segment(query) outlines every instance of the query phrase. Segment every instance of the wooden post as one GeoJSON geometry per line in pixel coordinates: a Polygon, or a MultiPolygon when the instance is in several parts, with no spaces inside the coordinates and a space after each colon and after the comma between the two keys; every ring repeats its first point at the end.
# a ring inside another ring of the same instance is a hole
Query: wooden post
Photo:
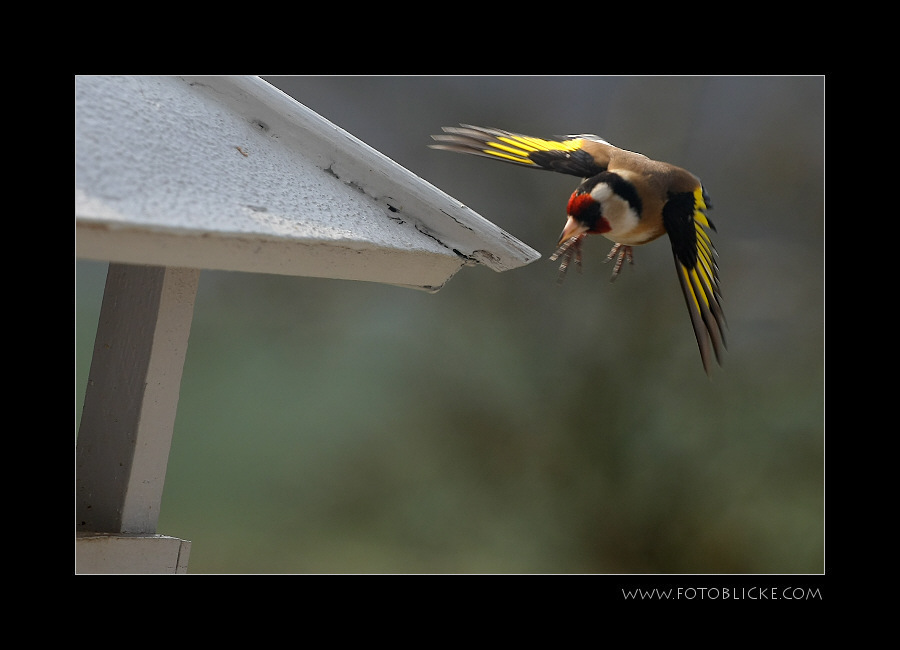
{"type": "MultiPolygon", "coordinates": [[[[110,264],[106,284],[76,447],[76,528],[85,540],[85,533],[118,534],[144,536],[162,540],[156,533],[160,506],[199,274],[197,269],[110,264]]],[[[77,551],[99,546],[80,544],[77,551]]]]}

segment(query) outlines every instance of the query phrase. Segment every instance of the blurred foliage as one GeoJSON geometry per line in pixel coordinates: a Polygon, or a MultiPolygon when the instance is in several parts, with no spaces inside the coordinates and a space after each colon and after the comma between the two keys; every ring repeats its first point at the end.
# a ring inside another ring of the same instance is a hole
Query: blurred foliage
{"type": "MultiPolygon", "coordinates": [[[[686,167],[701,177],[712,195],[730,341],[725,367],[710,379],[704,375],[665,239],[642,248],[614,285],[608,281],[607,241],[598,237],[586,246],[585,270],[557,286],[555,265],[546,259],[503,274],[466,267],[437,294],[367,283],[206,271],[202,272],[158,531],[192,540],[191,573],[400,572],[812,573],[824,571],[824,80],[813,77],[611,77],[288,77],[268,80],[327,118],[420,175],[536,249],[551,253],[564,220],[565,201],[578,180],[426,149],[439,126],[465,122],[539,135],[595,132],[617,145],[686,167]]],[[[87,377],[106,264],[76,263],[76,428],[87,377]]]]}

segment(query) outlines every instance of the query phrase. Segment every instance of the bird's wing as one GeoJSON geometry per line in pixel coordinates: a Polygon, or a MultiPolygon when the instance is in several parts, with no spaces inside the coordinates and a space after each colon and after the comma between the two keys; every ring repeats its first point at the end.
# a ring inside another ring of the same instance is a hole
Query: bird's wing
{"type": "Polygon", "coordinates": [[[672,245],[677,271],[698,344],[704,368],[707,373],[711,372],[713,355],[720,366],[726,345],[724,337],[725,320],[722,308],[715,249],[708,234],[708,230],[715,231],[715,227],[707,217],[708,197],[699,185],[694,191],[676,194],[670,198],[663,209],[663,220],[672,245]]]}
{"type": "Polygon", "coordinates": [[[441,127],[446,134],[432,136],[439,144],[429,145],[434,148],[476,155],[534,168],[554,171],[582,177],[589,177],[606,170],[609,158],[607,149],[613,146],[594,136],[570,136],[557,140],[536,138],[497,129],[463,125],[459,127],[441,127]]]}

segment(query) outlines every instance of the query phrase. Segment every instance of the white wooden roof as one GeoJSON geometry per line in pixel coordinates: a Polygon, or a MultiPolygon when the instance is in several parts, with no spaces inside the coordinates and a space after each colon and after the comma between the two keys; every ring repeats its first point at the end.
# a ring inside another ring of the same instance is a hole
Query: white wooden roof
{"type": "Polygon", "coordinates": [[[135,264],[245,271],[374,281],[437,290],[462,266],[480,263],[498,272],[536,261],[541,255],[470,209],[258,77],[130,77],[88,76],[76,78],[75,181],[76,249],[77,257],[135,264]]]}

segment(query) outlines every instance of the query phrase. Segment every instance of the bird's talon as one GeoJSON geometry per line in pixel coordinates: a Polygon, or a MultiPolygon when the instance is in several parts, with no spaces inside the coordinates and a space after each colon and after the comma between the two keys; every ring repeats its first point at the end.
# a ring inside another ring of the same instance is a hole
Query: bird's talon
{"type": "Polygon", "coordinates": [[[571,237],[561,244],[556,251],[550,258],[552,262],[562,257],[557,282],[561,283],[564,279],[569,266],[573,260],[580,273],[582,270],[582,257],[581,244],[583,235],[580,235],[571,237]]]}
{"type": "Polygon", "coordinates": [[[614,258],[616,259],[612,274],[610,281],[615,281],[625,261],[626,261],[633,266],[633,251],[631,246],[616,243],[612,248],[610,252],[607,256],[605,262],[609,262],[614,258]]]}

